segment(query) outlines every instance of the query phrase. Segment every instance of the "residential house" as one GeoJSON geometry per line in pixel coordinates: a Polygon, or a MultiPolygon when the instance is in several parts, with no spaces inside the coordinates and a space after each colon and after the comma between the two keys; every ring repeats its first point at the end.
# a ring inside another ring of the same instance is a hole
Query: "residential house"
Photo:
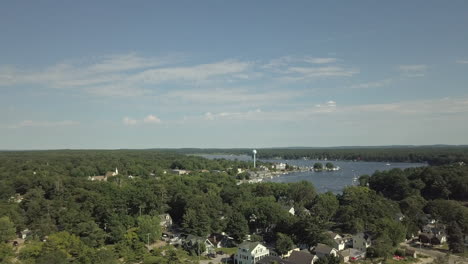
{"type": "MultiPolygon", "coordinates": [[[[281,255],[281,258],[289,258],[293,252],[300,251],[300,249],[296,247],[297,248],[294,248],[288,251],[284,254],[281,255]]],[[[272,255],[271,253],[274,252],[275,249],[271,249],[270,252],[270,255],[272,255]]]]}
{"type": "Polygon", "coordinates": [[[286,168],[286,163],[278,163],[274,165],[274,168],[277,170],[285,170],[286,168]]]}
{"type": "Polygon", "coordinates": [[[354,261],[365,258],[366,253],[357,249],[351,248],[349,248],[339,252],[339,255],[343,262],[347,262],[354,261]]]}
{"type": "Polygon", "coordinates": [[[336,257],[338,254],[338,250],[329,246],[324,244],[318,243],[313,250],[313,251],[318,258],[324,257],[330,255],[332,255],[336,257]]]}
{"type": "Polygon", "coordinates": [[[367,248],[371,246],[372,244],[372,239],[369,233],[365,232],[361,232],[353,236],[353,248],[361,251],[366,252],[367,248]]]}
{"type": "Polygon", "coordinates": [[[445,234],[438,235],[431,233],[421,233],[420,232],[419,237],[420,242],[428,244],[437,245],[439,245],[446,242],[447,240],[447,238],[445,234]]]}
{"type": "Polygon", "coordinates": [[[302,251],[293,251],[290,256],[287,260],[291,263],[296,264],[313,264],[320,258],[315,255],[308,252],[302,251]]]}
{"type": "Polygon", "coordinates": [[[340,251],[345,249],[345,241],[342,236],[338,234],[331,231],[327,231],[326,233],[332,241],[333,245],[333,247],[340,251]]]}
{"type": "Polygon", "coordinates": [[[396,213],[398,214],[395,214],[394,218],[396,221],[400,221],[400,222],[404,220],[405,219],[405,215],[401,213],[396,213]]]}
{"type": "Polygon", "coordinates": [[[228,236],[224,233],[220,233],[222,234],[213,234],[208,237],[208,238],[215,248],[225,248],[232,247],[234,243],[233,240],[233,238],[228,236]]]}
{"type": "Polygon", "coordinates": [[[88,180],[95,181],[107,181],[107,177],[105,176],[90,176],[89,175],[88,180]]]}
{"type": "Polygon", "coordinates": [[[427,224],[435,224],[437,221],[429,214],[425,214],[421,216],[420,215],[419,219],[422,223],[427,224]]]}
{"type": "Polygon", "coordinates": [[[181,175],[185,175],[190,173],[190,171],[186,170],[178,169],[174,169],[170,171],[174,174],[181,175]]]}
{"type": "Polygon", "coordinates": [[[273,264],[271,263],[280,264],[296,264],[287,260],[283,259],[277,256],[267,256],[257,262],[257,264],[273,264]]]}
{"type": "Polygon", "coordinates": [[[12,202],[17,203],[21,203],[24,199],[22,195],[18,193],[14,194],[16,195],[10,197],[9,201],[12,202]]]}
{"type": "Polygon", "coordinates": [[[205,255],[214,252],[214,245],[206,238],[198,236],[190,235],[188,235],[185,239],[184,243],[183,244],[186,249],[191,249],[196,251],[199,250],[198,245],[204,244],[206,249],[202,252],[196,252],[201,255],[205,255]]]}
{"type": "Polygon", "coordinates": [[[420,236],[421,239],[421,234],[423,235],[423,240],[427,241],[426,237],[433,241],[431,242],[425,242],[423,243],[440,244],[445,243],[447,240],[446,229],[445,225],[436,223],[432,224],[428,224],[424,226],[423,226],[420,236]]]}
{"type": "Polygon", "coordinates": [[[285,210],[292,215],[295,215],[295,210],[294,206],[286,205],[284,205],[282,206],[284,210],[285,210]]]}
{"type": "Polygon", "coordinates": [[[24,229],[23,232],[22,230],[20,234],[22,235],[20,237],[24,240],[33,233],[28,229],[24,229]]]}
{"type": "Polygon", "coordinates": [[[269,251],[265,246],[258,242],[253,242],[245,241],[239,245],[236,253],[234,256],[234,264],[255,264],[262,259],[270,255],[269,251]]]}
{"type": "Polygon", "coordinates": [[[119,173],[117,168],[116,167],[115,171],[109,171],[103,176],[90,176],[89,175],[88,180],[95,181],[107,181],[109,177],[117,176],[119,173]]]}
{"type": "Polygon", "coordinates": [[[160,226],[167,229],[168,228],[172,226],[173,222],[171,216],[167,213],[159,215],[160,221],[160,226]]]}

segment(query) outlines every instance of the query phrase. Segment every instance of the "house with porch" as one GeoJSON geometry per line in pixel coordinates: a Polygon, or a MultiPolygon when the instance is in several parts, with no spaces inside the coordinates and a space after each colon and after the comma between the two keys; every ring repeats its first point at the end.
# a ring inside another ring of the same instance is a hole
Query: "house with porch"
{"type": "Polygon", "coordinates": [[[270,255],[270,252],[267,247],[258,242],[256,242],[244,241],[244,242],[239,245],[238,244],[238,249],[235,255],[234,256],[234,264],[256,264],[257,262],[270,255]]]}

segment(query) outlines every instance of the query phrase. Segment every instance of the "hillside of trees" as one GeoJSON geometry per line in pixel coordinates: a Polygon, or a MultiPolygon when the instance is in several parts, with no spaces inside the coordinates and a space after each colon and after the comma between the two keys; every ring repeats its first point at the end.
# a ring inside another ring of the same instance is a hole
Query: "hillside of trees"
{"type": "Polygon", "coordinates": [[[407,230],[407,234],[416,233],[422,225],[421,220],[427,213],[439,222],[447,226],[449,242],[449,248],[454,252],[464,252],[464,236],[468,234],[468,209],[466,206],[468,199],[468,166],[461,164],[451,164],[451,165],[423,167],[425,168],[395,169],[384,172],[377,172],[370,176],[360,176],[360,185],[367,186],[380,195],[398,203],[400,210],[404,213],[406,217],[405,221],[407,230]]]}
{"type": "Polygon", "coordinates": [[[466,166],[432,167],[384,172],[378,172],[372,176],[361,177],[361,186],[346,187],[342,194],[318,193],[310,182],[282,183],[237,184],[235,175],[228,172],[236,168],[248,168],[252,165],[247,162],[208,159],[162,151],[149,150],[89,151],[72,151],[0,152],[0,263],[7,263],[156,263],[196,263],[197,259],[189,252],[170,246],[160,249],[148,251],[145,245],[156,241],[162,236],[158,215],[167,212],[186,234],[203,236],[224,231],[240,243],[246,235],[255,233],[253,239],[266,242],[291,241],[295,244],[329,243],[325,230],[349,233],[370,231],[378,243],[373,247],[374,256],[387,256],[393,253],[398,243],[420,226],[418,214],[430,213],[448,223],[455,222],[465,235],[468,230],[466,208],[452,199],[466,199],[468,181],[466,166]],[[9,242],[26,228],[32,232],[21,248],[13,247],[9,242]],[[117,168],[120,173],[106,182],[90,181],[88,176],[101,175],[117,168]],[[170,173],[171,168],[192,170],[189,175],[177,175],[170,173]],[[408,221],[399,222],[394,216],[401,212],[408,215],[408,221]],[[287,205],[295,206],[295,217],[283,208],[287,205]],[[444,208],[452,208],[450,215],[444,208]],[[22,202],[14,201],[21,196],[22,202]]]}

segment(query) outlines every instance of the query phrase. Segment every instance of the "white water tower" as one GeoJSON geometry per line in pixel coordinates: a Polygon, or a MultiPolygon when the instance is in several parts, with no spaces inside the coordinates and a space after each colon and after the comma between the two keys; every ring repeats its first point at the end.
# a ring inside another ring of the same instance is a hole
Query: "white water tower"
{"type": "Polygon", "coordinates": [[[253,155],[254,168],[256,168],[256,158],[257,150],[253,149],[255,150],[252,151],[253,155]]]}

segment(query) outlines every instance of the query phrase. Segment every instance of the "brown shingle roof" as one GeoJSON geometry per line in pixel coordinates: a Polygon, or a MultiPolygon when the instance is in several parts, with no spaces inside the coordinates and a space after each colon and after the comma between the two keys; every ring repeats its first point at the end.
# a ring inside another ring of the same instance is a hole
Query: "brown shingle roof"
{"type": "Polygon", "coordinates": [[[315,256],[315,255],[306,252],[298,251],[293,251],[288,259],[288,261],[293,263],[296,264],[311,264],[315,256]]]}

